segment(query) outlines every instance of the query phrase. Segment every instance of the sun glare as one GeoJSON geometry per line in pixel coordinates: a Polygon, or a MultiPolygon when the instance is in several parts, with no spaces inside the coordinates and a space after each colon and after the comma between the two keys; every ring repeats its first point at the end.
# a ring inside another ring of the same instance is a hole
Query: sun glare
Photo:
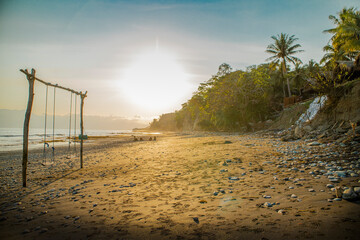
{"type": "Polygon", "coordinates": [[[157,50],[147,52],[140,55],[132,61],[127,69],[125,70],[120,82],[121,91],[128,100],[135,104],[152,111],[157,111],[166,110],[177,104],[181,103],[183,99],[189,92],[191,87],[188,81],[188,76],[182,67],[171,54],[157,50]]]}

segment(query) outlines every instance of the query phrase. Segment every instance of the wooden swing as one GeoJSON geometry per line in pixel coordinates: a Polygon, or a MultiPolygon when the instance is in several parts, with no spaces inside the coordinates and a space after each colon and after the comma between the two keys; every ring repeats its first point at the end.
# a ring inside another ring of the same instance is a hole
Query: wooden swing
{"type": "MultiPolygon", "coordinates": [[[[80,96],[81,100],[80,115],[80,122],[81,136],[83,136],[83,116],[84,100],[87,96],[87,91],[84,93],[75,91],[69,88],[66,88],[58,85],[43,81],[43,80],[36,78],[35,73],[36,73],[35,69],[32,69],[30,74],[27,69],[20,69],[20,71],[26,75],[29,85],[29,95],[27,107],[25,115],[23,133],[23,154],[22,169],[23,187],[26,187],[27,180],[26,178],[27,174],[28,152],[28,146],[29,126],[34,95],[34,84],[35,80],[39,81],[47,86],[46,91],[45,116],[44,153],[45,154],[47,144],[46,139],[46,133],[47,111],[48,86],[54,87],[54,96],[53,119],[53,148],[52,146],[53,158],[55,155],[55,144],[54,146],[55,138],[55,101],[56,87],[70,92],[80,96]]],[[[83,138],[81,138],[80,145],[80,168],[83,168],[83,138]]],[[[75,104],[75,110],[76,108],[76,102],[75,104]]],[[[76,115],[75,116],[75,122],[76,120],[76,115]]],[[[76,109],[74,113],[76,114],[76,109]]],[[[76,127],[75,132],[76,134],[76,127]]]]}

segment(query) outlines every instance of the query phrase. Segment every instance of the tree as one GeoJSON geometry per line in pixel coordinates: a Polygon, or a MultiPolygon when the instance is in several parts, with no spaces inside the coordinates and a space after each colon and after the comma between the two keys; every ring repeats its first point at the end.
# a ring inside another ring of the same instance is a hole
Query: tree
{"type": "Polygon", "coordinates": [[[270,60],[277,64],[281,61],[281,70],[283,78],[286,78],[288,90],[289,98],[291,95],[291,91],[290,86],[289,79],[286,77],[287,69],[287,60],[295,65],[296,61],[300,62],[302,61],[298,58],[293,56],[295,54],[304,51],[299,49],[302,46],[299,44],[293,44],[299,39],[294,36],[295,35],[290,36],[287,34],[282,33],[279,35],[270,37],[275,41],[271,44],[267,46],[267,48],[266,52],[271,54],[274,56],[269,57],[266,61],[270,60]]]}
{"type": "MultiPolygon", "coordinates": [[[[339,13],[339,17],[331,15],[329,17],[330,21],[331,19],[336,26],[337,27],[330,29],[326,30],[323,32],[333,34],[331,41],[332,49],[328,48],[338,55],[347,55],[347,57],[353,58],[356,54],[358,59],[360,56],[360,13],[357,9],[353,8],[343,8],[339,13]]],[[[325,52],[327,50],[326,47],[324,48],[325,52]]]]}
{"type": "Polygon", "coordinates": [[[352,60],[353,57],[347,53],[341,48],[337,50],[331,45],[326,45],[323,49],[326,53],[322,58],[320,61],[320,65],[321,64],[325,63],[325,65],[334,67],[336,66],[338,61],[348,61],[352,60]]]}
{"type": "Polygon", "coordinates": [[[224,76],[228,74],[232,71],[232,69],[230,65],[226,63],[224,63],[219,66],[217,76],[220,77],[224,76]]]}
{"type": "Polygon", "coordinates": [[[305,75],[305,69],[301,64],[300,62],[296,61],[294,69],[289,75],[292,80],[293,84],[293,86],[297,91],[297,95],[301,95],[301,88],[305,85],[304,83],[306,82],[305,75]]]}

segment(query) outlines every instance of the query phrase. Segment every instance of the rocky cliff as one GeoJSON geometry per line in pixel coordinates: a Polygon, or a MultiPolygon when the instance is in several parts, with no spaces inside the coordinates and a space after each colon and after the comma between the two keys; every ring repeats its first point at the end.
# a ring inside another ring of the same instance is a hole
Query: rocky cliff
{"type": "MultiPolygon", "coordinates": [[[[341,143],[360,142],[360,78],[347,83],[337,88],[337,96],[330,98],[318,113],[313,120],[306,122],[300,126],[294,120],[290,128],[285,129],[280,132],[284,140],[292,140],[301,138],[316,139],[324,142],[333,140],[341,143]]],[[[287,116],[282,116],[282,118],[289,118],[288,114],[287,116]]],[[[281,119],[281,118],[277,122],[277,124],[281,119]]]]}

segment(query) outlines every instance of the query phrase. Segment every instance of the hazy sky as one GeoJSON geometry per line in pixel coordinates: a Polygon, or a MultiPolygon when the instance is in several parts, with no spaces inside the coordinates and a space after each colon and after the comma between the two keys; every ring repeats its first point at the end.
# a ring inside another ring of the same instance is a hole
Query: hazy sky
{"type": "MultiPolygon", "coordinates": [[[[28,85],[25,76],[18,70],[24,68],[36,68],[38,78],[78,90],[88,90],[88,97],[85,102],[85,114],[128,117],[140,116],[147,118],[178,109],[195,91],[199,83],[207,80],[216,72],[219,65],[224,62],[228,63],[235,69],[245,69],[246,66],[263,63],[268,56],[265,52],[266,46],[271,43],[270,37],[282,32],[296,35],[305,52],[298,55],[305,62],[311,59],[319,61],[323,54],[322,47],[327,44],[330,36],[321,32],[333,26],[327,16],[338,13],[342,8],[359,5],[357,0],[306,0],[200,1],[102,1],[98,0],[58,1],[42,0],[0,1],[0,109],[26,109],[28,85]]],[[[56,100],[56,109],[58,114],[65,114],[68,110],[70,95],[65,92],[57,91],[56,100]]],[[[37,83],[34,110],[37,114],[44,112],[45,88],[37,83]]],[[[53,97],[53,90],[49,88],[49,99],[53,97]]]]}

